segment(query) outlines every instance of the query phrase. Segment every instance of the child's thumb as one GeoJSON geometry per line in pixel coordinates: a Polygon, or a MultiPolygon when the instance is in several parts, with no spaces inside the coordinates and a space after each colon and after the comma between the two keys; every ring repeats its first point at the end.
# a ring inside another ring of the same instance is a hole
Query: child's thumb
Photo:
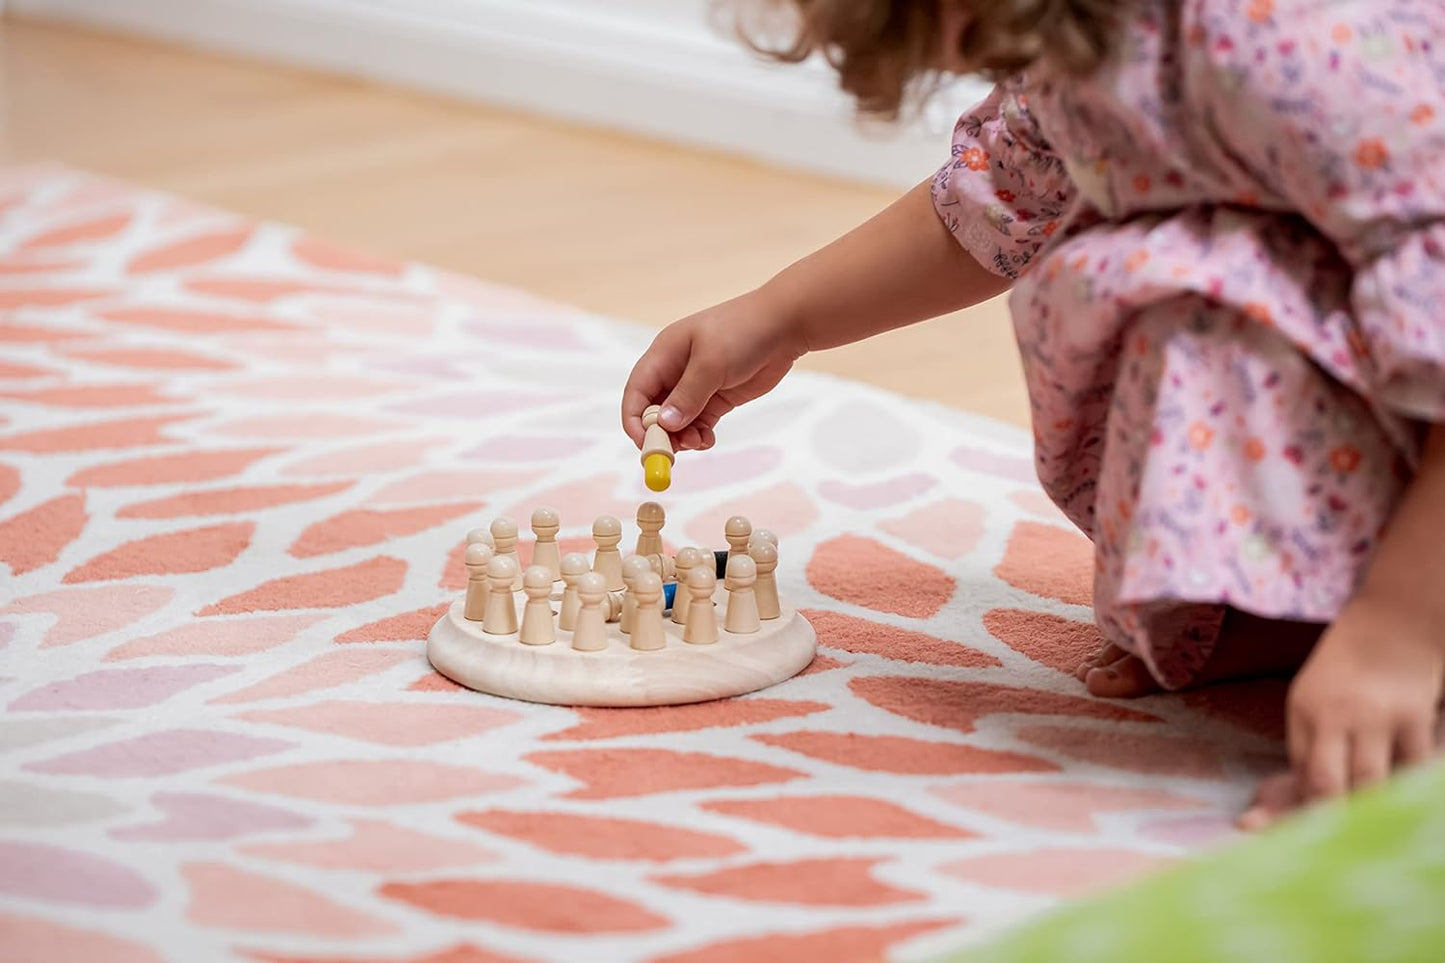
{"type": "Polygon", "coordinates": [[[712,365],[694,360],[687,368],[663,404],[658,420],[666,431],[675,432],[685,427],[698,417],[721,383],[721,372],[712,365]]]}

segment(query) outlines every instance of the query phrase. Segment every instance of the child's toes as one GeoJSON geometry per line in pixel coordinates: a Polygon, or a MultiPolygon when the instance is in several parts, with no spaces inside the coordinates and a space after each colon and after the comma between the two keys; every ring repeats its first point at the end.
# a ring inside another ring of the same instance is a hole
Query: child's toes
{"type": "Polygon", "coordinates": [[[1080,664],[1075,671],[1075,677],[1082,682],[1086,681],[1089,672],[1096,668],[1102,668],[1128,656],[1128,653],[1118,646],[1112,643],[1106,643],[1080,664]]]}
{"type": "Polygon", "coordinates": [[[1090,669],[1083,679],[1090,693],[1102,698],[1131,698],[1147,695],[1160,691],[1160,687],[1141,660],[1131,655],[1126,655],[1110,663],[1090,669]]]}

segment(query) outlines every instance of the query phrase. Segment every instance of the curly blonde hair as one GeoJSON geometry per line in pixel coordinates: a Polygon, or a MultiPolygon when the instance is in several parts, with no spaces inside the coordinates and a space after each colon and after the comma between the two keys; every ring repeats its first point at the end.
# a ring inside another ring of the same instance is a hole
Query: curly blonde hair
{"type": "Polygon", "coordinates": [[[1091,73],[1108,58],[1122,9],[1129,0],[748,0],[731,0],[738,34],[755,50],[779,62],[798,63],[819,52],[838,73],[842,88],[856,99],[861,112],[886,118],[896,118],[912,93],[937,77],[946,65],[953,72],[978,73],[996,81],[1041,61],[1070,76],[1091,73]],[[956,49],[944,64],[944,4],[953,5],[963,24],[956,49]],[[770,14],[789,11],[793,14],[782,43],[777,43],[778,23],[770,14]]]}

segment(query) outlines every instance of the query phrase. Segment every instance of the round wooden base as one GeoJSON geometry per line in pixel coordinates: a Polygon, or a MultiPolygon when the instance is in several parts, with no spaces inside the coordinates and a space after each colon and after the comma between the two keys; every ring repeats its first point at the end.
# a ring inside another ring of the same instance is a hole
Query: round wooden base
{"type": "MultiPolygon", "coordinates": [[[[494,635],[482,631],[481,624],[463,618],[464,602],[458,599],[431,630],[426,654],[437,671],[460,684],[479,691],[526,701],[561,705],[622,707],[680,704],[724,698],[765,688],[791,678],[807,666],[815,656],[816,636],[808,620],[785,603],[779,619],[763,621],[758,633],[736,634],[719,630],[719,641],[704,646],[682,642],[682,627],[664,619],[667,647],[656,651],[634,651],[616,623],[608,623],[608,649],[584,653],[571,648],[571,632],[558,630],[556,642],[543,646],[521,645],[516,634],[494,635]]],[[[722,614],[725,596],[717,610],[722,614]]]]}

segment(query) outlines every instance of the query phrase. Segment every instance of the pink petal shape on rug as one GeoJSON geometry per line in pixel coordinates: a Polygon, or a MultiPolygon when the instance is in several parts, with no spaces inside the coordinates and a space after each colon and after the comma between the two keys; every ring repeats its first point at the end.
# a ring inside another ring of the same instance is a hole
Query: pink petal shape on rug
{"type": "Polygon", "coordinates": [[[823,610],[803,609],[802,613],[814,627],[819,645],[861,654],[871,654],[898,661],[945,666],[976,667],[993,667],[1003,665],[998,658],[963,644],[845,614],[823,610]]]}
{"type": "Polygon", "coordinates": [[[255,527],[254,522],[236,522],[156,535],[126,543],[68,572],[62,581],[67,584],[97,581],[110,581],[146,575],[169,575],[204,572],[230,565],[250,544],[255,527]]]}
{"type": "Polygon", "coordinates": [[[255,315],[243,316],[227,312],[191,310],[157,306],[133,306],[94,312],[96,317],[103,320],[189,335],[204,334],[227,334],[262,331],[274,332],[295,330],[295,326],[272,318],[255,315]]]}
{"type": "Polygon", "coordinates": [[[65,354],[88,361],[120,367],[150,371],[218,371],[234,369],[237,365],[233,362],[212,356],[175,349],[152,347],[117,347],[100,349],[83,347],[67,349],[65,354]]]}
{"type": "Polygon", "coordinates": [[[158,891],[145,877],[118,863],[90,854],[41,843],[0,840],[0,894],[50,902],[110,909],[139,909],[154,903],[158,891]]]}
{"type": "Polygon", "coordinates": [[[294,374],[281,374],[229,379],[214,388],[215,393],[237,397],[264,398],[269,402],[289,401],[306,403],[323,400],[342,401],[365,400],[407,389],[409,386],[395,379],[383,379],[359,375],[317,374],[299,380],[294,374]]]}
{"type": "Polygon", "coordinates": [[[178,399],[162,393],[155,385],[129,384],[101,385],[60,386],[26,390],[0,392],[0,397],[31,404],[70,409],[107,409],[131,406],[156,406],[176,403],[178,399]]]}
{"type": "Polygon", "coordinates": [[[557,511],[564,528],[589,530],[594,520],[598,515],[611,514],[628,523],[635,515],[637,502],[620,493],[625,487],[617,474],[607,473],[593,476],[569,483],[529,496],[522,502],[514,504],[499,514],[510,517],[523,529],[534,508],[545,505],[557,511]]]}
{"type": "Polygon", "coordinates": [[[633,860],[660,862],[687,859],[721,859],[745,853],[747,848],[726,836],[649,821],[536,810],[515,811],[493,810],[460,812],[454,818],[462,824],[520,841],[549,852],[565,856],[578,856],[591,860],[633,860]]]}
{"type": "Polygon", "coordinates": [[[922,440],[921,434],[895,411],[870,401],[850,400],[836,406],[813,430],[811,439],[813,451],[827,463],[849,477],[885,469],[894,470],[905,467],[918,455],[922,440]]]}
{"type": "Polygon", "coordinates": [[[450,609],[450,603],[442,603],[437,605],[393,616],[360,626],[338,635],[334,641],[340,643],[359,643],[401,641],[425,641],[432,627],[450,609]]]}
{"type": "Polygon", "coordinates": [[[92,930],[76,928],[53,921],[19,916],[0,912],[0,933],[4,934],[5,954],[15,963],[39,963],[43,961],[90,961],[94,963],[165,963],[151,947],[116,936],[92,930]]]}
{"type": "Polygon", "coordinates": [[[51,229],[32,236],[20,242],[17,249],[24,251],[46,248],[62,247],[112,239],[125,231],[132,221],[132,215],[128,212],[117,212],[51,229]]]}
{"type": "Polygon", "coordinates": [[[955,464],[969,470],[1033,484],[1037,484],[1037,473],[1032,459],[967,447],[959,447],[951,453],[950,458],[955,464]]]}
{"type": "Polygon", "coordinates": [[[49,500],[0,524],[0,561],[9,566],[13,574],[18,576],[56,561],[62,550],[81,535],[88,520],[84,494],[68,494],[49,500]]]}
{"type": "Polygon", "coordinates": [[[226,784],[258,792],[343,805],[386,806],[446,801],[509,790],[525,784],[523,780],[512,775],[489,773],[472,766],[455,766],[425,761],[356,759],[352,760],[324,760],[243,772],[221,779],[226,784]]]}
{"type": "Polygon", "coordinates": [[[564,885],[517,880],[440,880],[414,883],[393,882],[381,886],[379,895],[446,918],[490,923],[540,932],[572,934],[616,934],[647,932],[665,929],[671,921],[637,904],[588,889],[564,885]]]}
{"type": "Polygon", "coordinates": [[[763,734],[751,736],[755,740],[830,763],[868,771],[909,775],[945,775],[1056,771],[1059,767],[1043,759],[1018,753],[990,750],[957,743],[923,741],[904,737],[864,735],[852,733],[801,730],[782,734],[763,734]]]}
{"type": "Polygon", "coordinates": [[[275,415],[259,415],[239,418],[214,425],[208,429],[214,435],[271,440],[330,439],[348,436],[365,436],[393,431],[401,427],[397,422],[368,416],[339,414],[321,411],[312,411],[299,418],[295,412],[275,415]]]}
{"type": "Polygon", "coordinates": [[[742,515],[749,518],[755,527],[770,529],[782,537],[802,531],[813,525],[819,515],[813,500],[800,488],[792,483],[782,483],[763,490],[739,495],[698,514],[685,530],[695,543],[705,548],[728,547],[723,535],[726,520],[733,515],[742,515]]]}
{"type": "Polygon", "coordinates": [[[994,714],[1040,714],[1123,721],[1160,722],[1158,717],[1145,711],[1086,696],[1073,696],[1036,689],[979,682],[954,681],[911,676],[872,676],[853,679],[848,686],[854,693],[879,708],[916,721],[966,733],[975,730],[977,720],[994,714]]]}
{"type": "Polygon", "coordinates": [[[385,299],[412,300],[418,296],[392,287],[359,287],[354,285],[321,283],[309,280],[294,280],[257,276],[216,276],[189,279],[184,282],[184,288],[193,293],[212,297],[229,299],[257,304],[266,304],[299,295],[340,295],[353,294],[385,299]]]}
{"type": "Polygon", "coordinates": [[[292,743],[274,739],[253,737],[219,731],[178,729],[151,732],[144,735],[26,764],[22,768],[31,771],[119,778],[164,776],[200,768],[249,760],[283,751],[292,747],[292,743]]]}
{"type": "Polygon", "coordinates": [[[240,657],[269,649],[291,641],[303,630],[326,616],[318,614],[294,616],[267,616],[188,623],[155,635],[138,638],[121,644],[106,654],[105,661],[113,661],[160,656],[240,657]]]}
{"type": "Polygon", "coordinates": [[[1205,803],[1180,794],[1084,782],[1035,782],[990,780],[969,782],[933,788],[931,792],[938,797],[963,808],[986,813],[996,818],[1023,825],[1066,832],[1087,833],[1097,831],[1096,814],[1153,810],[1179,811],[1203,808],[1205,803]]]}
{"type": "Polygon", "coordinates": [[[0,360],[0,379],[7,380],[23,380],[27,379],[57,377],[59,373],[52,370],[32,365],[0,360]]]}
{"type": "Polygon", "coordinates": [[[579,716],[579,724],[544,737],[549,740],[592,740],[634,735],[682,732],[710,728],[735,727],[762,723],[781,718],[798,717],[831,709],[828,703],[761,698],[735,698],[687,705],[637,708],[605,708],[579,707],[574,710],[579,716]]]}
{"type": "Polygon", "coordinates": [[[162,818],[152,822],[112,829],[108,835],[118,840],[156,842],[182,842],[227,840],[254,834],[303,829],[314,823],[310,817],[268,805],[213,794],[162,792],[151,797],[151,804],[162,813],[162,818]]]}
{"type": "Polygon", "coordinates": [[[209,682],[239,670],[239,666],[209,665],[162,665],[149,667],[93,671],[34,690],[9,703],[7,711],[86,711],[135,709],[156,705],[189,688],[209,682]]]}
{"type": "Polygon", "coordinates": [[[476,389],[462,389],[411,400],[396,402],[387,406],[388,411],[431,418],[447,418],[470,422],[480,416],[495,418],[500,415],[529,411],[545,403],[553,404],[574,393],[558,383],[555,394],[546,397],[533,390],[511,391],[476,389]]]}
{"type": "Polygon", "coordinates": [[[1092,545],[1082,535],[1057,526],[1025,521],[1016,525],[1009,539],[1004,557],[994,570],[994,574],[1015,587],[1039,596],[1057,599],[1071,604],[1091,605],[1094,571],[1094,557],[1092,545]]]}
{"type": "Polygon", "coordinates": [[[393,649],[368,648],[329,651],[306,662],[293,666],[243,689],[212,700],[216,704],[232,704],[292,696],[341,685],[385,671],[399,664],[416,660],[418,656],[411,652],[393,649]]]}
{"type": "Polygon", "coordinates": [[[434,671],[430,671],[406,687],[406,691],[423,692],[465,692],[466,688],[434,671]]]}
{"type": "Polygon", "coordinates": [[[1217,748],[1205,739],[1134,733],[1116,730],[1100,730],[1041,725],[1018,728],[1017,737],[1036,746],[1066,754],[1084,761],[1129,771],[1155,775],[1214,780],[1224,778],[1224,769],[1217,748]]]}
{"type": "Polygon", "coordinates": [[[0,437],[0,449],[38,454],[57,454],[139,447],[162,444],[173,440],[165,434],[164,429],[174,424],[195,417],[191,414],[181,415],[157,416],[89,423],[70,427],[41,429],[0,437]]]}
{"type": "Polygon", "coordinates": [[[1218,813],[1197,816],[1156,820],[1140,827],[1140,831],[1145,838],[1160,842],[1193,850],[1216,846],[1239,836],[1239,832],[1230,816],[1218,813]]]}
{"type": "Polygon", "coordinates": [[[8,501],[21,489],[21,475],[17,469],[7,464],[0,463],[0,505],[8,501]]]}
{"type": "Polygon", "coordinates": [[[1121,849],[1089,849],[1060,847],[1021,853],[990,854],[946,863],[938,867],[939,872],[989,887],[1052,895],[1075,897],[1132,879],[1171,864],[1173,860],[1121,849]]]}
{"type": "Polygon", "coordinates": [[[699,805],[707,811],[757,822],[808,835],[837,839],[961,839],[978,837],[973,831],[949,825],[914,812],[894,803],[863,796],[778,796],[755,799],[727,799],[706,801],[699,805]]]}
{"type": "Polygon", "coordinates": [[[325,497],[344,491],[354,484],[348,481],[308,485],[272,485],[239,487],[230,489],[195,491],[123,506],[115,515],[119,518],[163,519],[251,512],[325,497]]]}
{"type": "Polygon", "coordinates": [[[986,510],[978,503],[949,497],[926,505],[902,517],[880,523],[880,529],[940,558],[953,559],[962,557],[974,549],[982,535],[986,510]]]}
{"type": "Polygon", "coordinates": [[[363,958],[348,954],[342,957],[332,955],[316,956],[309,955],[303,956],[279,955],[269,952],[249,951],[245,954],[261,963],[534,963],[534,961],[479,948],[471,944],[462,943],[434,952],[426,952],[422,955],[399,958],[394,956],[380,957],[367,956],[363,958]]]}
{"type": "Polygon", "coordinates": [[[559,436],[540,434],[492,437],[457,456],[469,460],[504,462],[554,461],[573,455],[590,447],[598,441],[596,437],[580,436],[559,436]]]}
{"type": "Polygon", "coordinates": [[[312,608],[342,608],[390,595],[401,588],[407,567],[405,561],[387,556],[380,556],[348,566],[279,578],[202,608],[197,614],[201,616],[312,608]]]}
{"type": "Polygon", "coordinates": [[[1104,636],[1094,624],[1065,618],[1048,613],[1019,609],[993,609],[984,614],[984,626],[991,634],[1030,659],[1069,675],[1105,644],[1104,636]]]}
{"type": "Polygon", "coordinates": [[[0,260],[0,277],[40,274],[61,274],[70,272],[85,266],[85,262],[77,259],[39,259],[26,259],[22,257],[0,260]]]}
{"type": "Polygon", "coordinates": [[[741,449],[729,448],[687,453],[681,468],[675,474],[671,491],[680,494],[688,494],[726,485],[759,479],[776,470],[783,462],[783,449],[773,446],[755,446],[741,449]]]}
{"type": "Polygon", "coordinates": [[[935,615],[951,598],[956,587],[955,579],[934,566],[911,559],[874,540],[846,534],[820,544],[806,566],[808,581],[820,591],[834,598],[871,609],[912,617],[925,618],[935,615]]]}
{"type": "Polygon", "coordinates": [[[164,607],[174,595],[174,589],[165,586],[123,585],[63,589],[18,599],[1,609],[0,613],[11,614],[51,613],[57,616],[57,620],[47,632],[42,643],[42,648],[68,645],[127,626],[164,607]]]}
{"type": "Polygon", "coordinates": [[[39,343],[52,344],[68,340],[89,337],[89,332],[65,329],[54,325],[38,326],[30,326],[0,321],[0,343],[15,343],[28,344],[39,343]]]}
{"type": "Polygon", "coordinates": [[[863,483],[851,483],[832,479],[826,480],[819,485],[819,493],[831,501],[861,510],[873,510],[907,501],[931,489],[938,481],[931,476],[915,472],[875,482],[863,483]]]}
{"type": "Polygon", "coordinates": [[[758,762],[694,752],[680,752],[668,749],[617,748],[611,749],[556,750],[531,753],[524,757],[529,762],[577,780],[582,786],[564,795],[566,799],[608,799],[682,790],[734,786],[766,785],[805,777],[803,772],[758,762]]]}
{"type": "Polygon", "coordinates": [[[179,453],[144,457],[81,469],[66,480],[71,487],[115,487],[213,481],[243,472],[256,462],[275,453],[281,449],[193,450],[179,453]]]}
{"type": "Polygon", "coordinates": [[[460,839],[427,834],[380,821],[363,819],[353,821],[351,835],[341,839],[307,842],[292,840],[282,843],[252,843],[237,847],[241,853],[259,859],[309,866],[329,870],[346,870],[375,873],[420,873],[474,866],[495,861],[498,857],[492,851],[460,839]]]}
{"type": "Polygon", "coordinates": [[[387,277],[399,277],[404,271],[406,265],[393,259],[357,252],[322,239],[307,236],[296,239],[291,246],[291,253],[304,264],[327,271],[354,273],[387,277]]]}
{"type": "Polygon", "coordinates": [[[399,702],[343,701],[339,700],[273,710],[257,710],[241,713],[238,717],[248,721],[293,727],[309,731],[338,735],[375,744],[405,747],[425,746],[479,734],[523,719],[521,713],[488,705],[435,705],[399,702]]]}
{"type": "Polygon", "coordinates": [[[446,443],[444,439],[411,439],[400,441],[367,444],[327,452],[291,463],[281,469],[281,474],[290,477],[359,477],[406,468],[411,468],[424,461],[427,451],[446,443]]]}
{"type": "Polygon", "coordinates": [[[832,963],[876,963],[888,956],[888,948],[933,930],[957,924],[958,920],[927,920],[879,925],[845,926],[805,933],[780,932],[715,942],[703,947],[654,958],[648,963],[800,963],[805,960],[832,963]]]}
{"type": "Polygon", "coordinates": [[[1009,500],[1022,509],[1040,517],[1057,523],[1064,522],[1066,518],[1055,504],[1043,493],[1034,489],[1025,489],[1010,493],[1009,500]]]}
{"type": "Polygon", "coordinates": [[[864,857],[800,859],[789,861],[755,863],[730,867],[703,874],[656,875],[650,879],[662,885],[714,896],[722,896],[745,901],[822,906],[874,907],[921,901],[927,898],[923,892],[894,886],[880,881],[871,872],[882,859],[864,857]]]}
{"type": "Polygon", "coordinates": [[[540,321],[534,318],[529,318],[524,321],[506,321],[498,323],[476,320],[465,325],[464,330],[469,336],[489,344],[501,343],[546,351],[576,351],[586,346],[571,326],[540,321]]]}
{"type": "Polygon", "coordinates": [[[218,863],[189,863],[181,869],[190,889],[190,900],[186,915],[189,920],[204,926],[242,930],[293,933],[316,937],[353,938],[388,935],[397,931],[394,923],[346,907],[310,890],[287,882],[218,863]]]}
{"type": "MultiPolygon", "coordinates": [[[[480,508],[482,503],[478,497],[493,491],[528,485],[543,475],[539,470],[490,471],[486,470],[454,470],[450,471],[426,471],[390,484],[368,498],[367,503],[374,506],[387,506],[423,503],[472,501],[480,508]]],[[[519,518],[519,524],[524,524],[527,519],[519,518]]]]}
{"type": "Polygon", "coordinates": [[[151,248],[131,258],[124,267],[127,274],[139,275],[194,266],[219,260],[236,253],[246,246],[254,232],[252,227],[245,226],[192,237],[151,248]]]}
{"type": "Polygon", "coordinates": [[[474,512],[482,507],[482,501],[389,510],[355,509],[316,522],[302,532],[289,549],[291,556],[304,558],[372,545],[417,533],[474,512]]]}

